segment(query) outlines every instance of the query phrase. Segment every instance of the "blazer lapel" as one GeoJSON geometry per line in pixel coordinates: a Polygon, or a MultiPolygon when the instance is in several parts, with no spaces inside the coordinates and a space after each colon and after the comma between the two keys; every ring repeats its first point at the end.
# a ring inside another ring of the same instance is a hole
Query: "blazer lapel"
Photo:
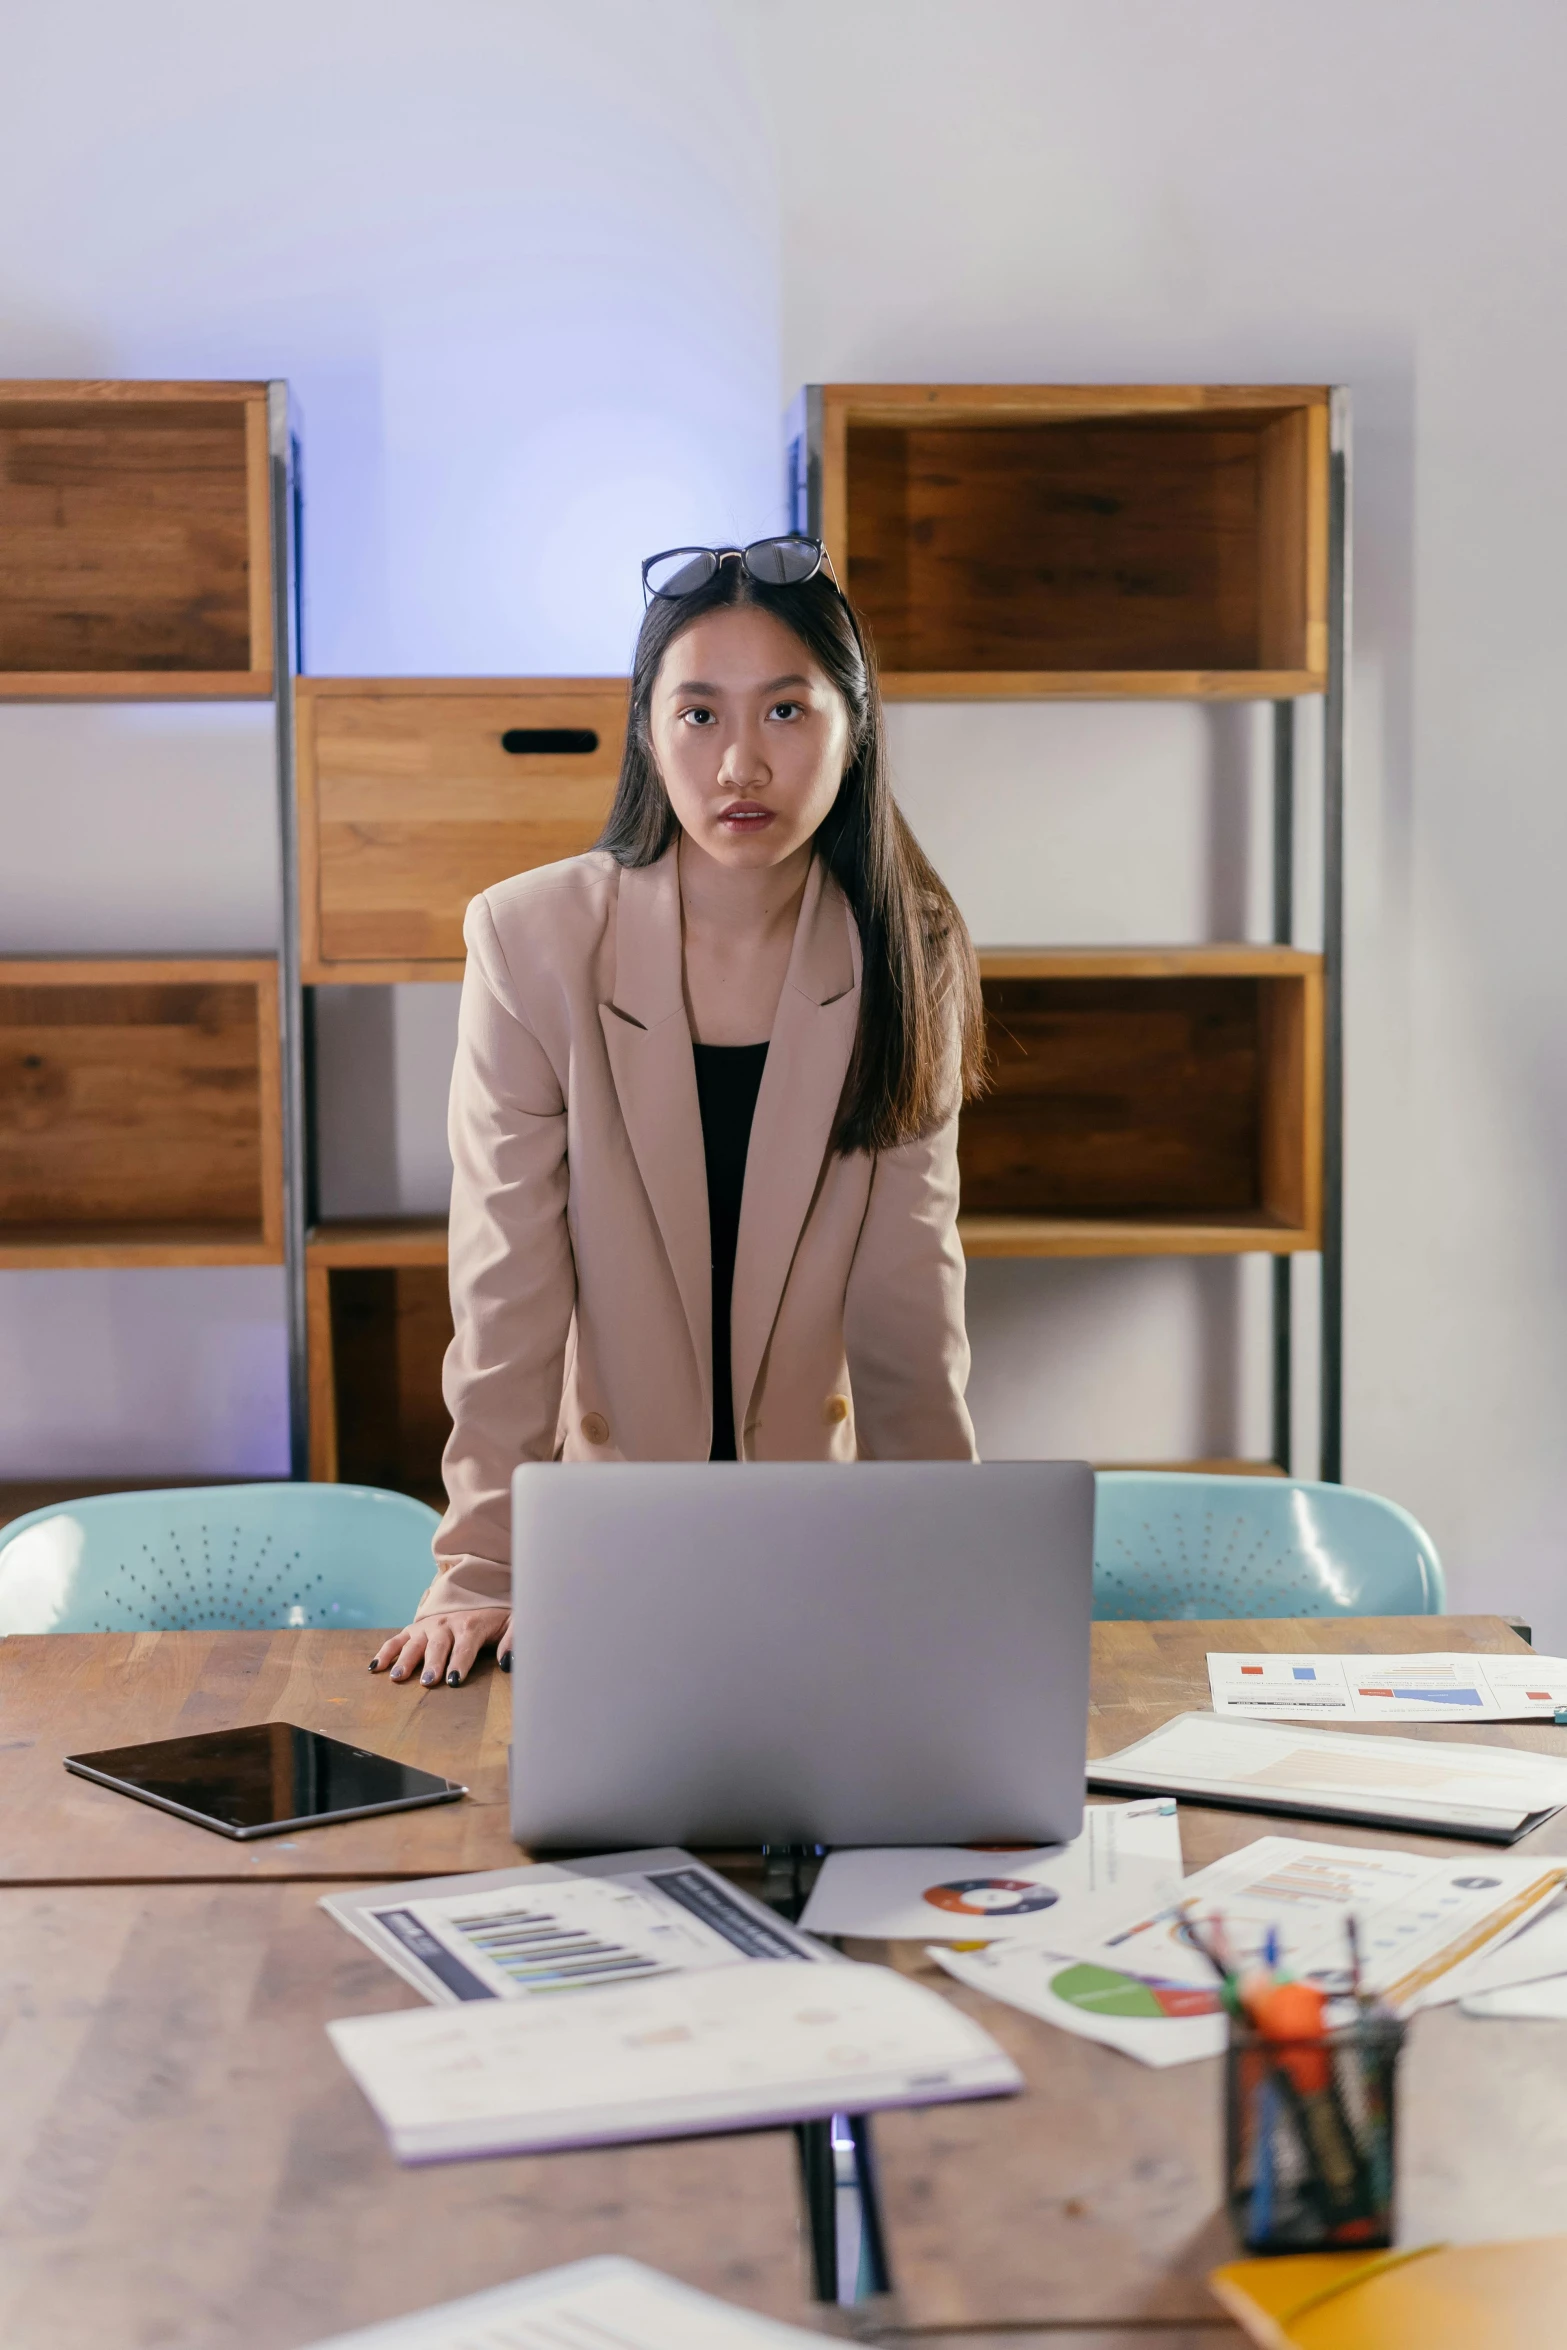
{"type": "Polygon", "coordinates": [[[742,1440],[751,1401],[796,1248],[821,1177],[855,1040],[860,998],[860,945],[847,902],[818,859],[808,878],[755,1112],[746,1166],[731,1313],[731,1342],[737,1438],[742,1440]]]}
{"type": "Polygon", "coordinates": [[[692,1337],[705,1403],[712,1408],[711,1259],[705,1160],[690,1033],[683,1005],[681,918],[676,855],[673,848],[653,866],[621,871],[616,919],[616,972],[612,1003],[598,1007],[612,1074],[631,1147],[672,1268],[692,1337]]]}

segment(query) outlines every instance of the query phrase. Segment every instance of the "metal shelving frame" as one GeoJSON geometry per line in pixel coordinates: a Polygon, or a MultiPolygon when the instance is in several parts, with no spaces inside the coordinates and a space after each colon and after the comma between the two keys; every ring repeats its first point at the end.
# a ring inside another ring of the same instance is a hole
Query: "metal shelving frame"
{"type": "MultiPolygon", "coordinates": [[[[301,666],[301,480],[298,442],[285,383],[269,385],[275,640],[275,695],[279,830],[282,854],[282,931],[279,970],[283,1040],[285,1225],[291,1475],[308,1476],[308,1378],[305,1296],[305,1232],[315,1213],[309,1136],[312,991],[301,984],[293,682],[301,666]]],[[[1325,1017],[1324,1062],[1322,1242],[1319,1255],[1318,1476],[1341,1482],[1343,1450],[1343,1262],[1344,826],[1350,603],[1350,404],[1347,390],[1332,393],[1329,487],[1328,661],[1322,732],[1321,863],[1325,1017]]],[[[1275,944],[1293,944],[1296,925],[1296,704],[1283,699],[1272,706],[1272,931],[1275,944]]],[[[1280,1255],[1272,1262],[1271,1451],[1273,1466],[1292,1473],[1297,1340],[1293,1302],[1293,1256],[1280,1255]]],[[[795,527],[820,529],[820,400],[807,390],[802,406],[803,430],[790,452],[790,491],[795,527]]]]}
{"type": "Polygon", "coordinates": [[[301,665],[302,613],[301,561],[302,487],[299,440],[287,383],[275,380],[268,384],[268,416],[274,636],[274,716],[281,889],[279,957],[285,1264],[290,1477],[302,1481],[309,1475],[305,1235],[310,1206],[307,1100],[310,1005],[301,982],[298,834],[295,783],[294,680],[301,665]]]}
{"type": "MultiPolygon", "coordinates": [[[[1343,867],[1350,599],[1350,394],[1344,388],[1331,390],[1328,543],[1328,649],[1322,732],[1321,856],[1324,1004],[1323,1143],[1318,1370],[1319,1396],[1318,1475],[1324,1482],[1342,1481],[1343,1423],[1343,1036],[1343,867]]],[[[1274,944],[1295,944],[1296,702],[1288,698],[1272,702],[1272,932],[1274,944]]],[[[1272,1259],[1271,1404],[1271,1464],[1286,1474],[1293,1473],[1296,1330],[1293,1309],[1293,1255],[1279,1254],[1272,1259]]],[[[792,527],[820,536],[823,518],[822,479],[823,400],[820,386],[805,386],[790,416],[786,488],[792,527]]]]}

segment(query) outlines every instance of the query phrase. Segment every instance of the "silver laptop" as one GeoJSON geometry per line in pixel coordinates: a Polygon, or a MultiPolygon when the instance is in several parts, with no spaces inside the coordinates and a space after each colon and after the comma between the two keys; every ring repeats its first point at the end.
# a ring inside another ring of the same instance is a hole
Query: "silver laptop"
{"type": "Polygon", "coordinates": [[[1093,1472],[1081,1463],[528,1464],[513,1477],[514,1644],[510,1814],[517,1841],[530,1848],[1057,1842],[1078,1833],[1083,1809],[1092,1576],[1093,1472]]]}

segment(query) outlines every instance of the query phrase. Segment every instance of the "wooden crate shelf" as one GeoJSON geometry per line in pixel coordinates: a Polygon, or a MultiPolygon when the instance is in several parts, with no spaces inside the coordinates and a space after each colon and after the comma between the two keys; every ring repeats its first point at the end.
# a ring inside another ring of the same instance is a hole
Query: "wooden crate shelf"
{"type": "Polygon", "coordinates": [[[1320,958],[1286,947],[1213,946],[1187,949],[986,951],[979,956],[993,1063],[993,1088],[964,1111],[959,1146],[963,1204],[959,1233],[969,1256],[1122,1256],[1290,1253],[1320,1246],[1322,991],[1320,958]]]}
{"type": "Polygon", "coordinates": [[[0,381],[0,699],[94,699],[264,698],[274,687],[267,387],[261,383],[52,382],[0,381]]]}
{"type": "Polygon", "coordinates": [[[1080,697],[1276,698],[1324,691],[1327,677],[1329,393],[1325,387],[869,385],[813,386],[803,398],[796,517],[825,538],[839,576],[870,623],[889,698],[1080,697]]]}
{"type": "Polygon", "coordinates": [[[598,837],[613,797],[625,735],[628,689],[626,679],[308,679],[295,683],[303,977],[309,983],[461,979],[463,964],[462,920],[467,904],[478,892],[510,875],[584,851],[598,837]]]}
{"type": "Polygon", "coordinates": [[[443,1219],[317,1226],[308,1236],[306,1249],[310,1387],[310,1474],[315,1480],[361,1482],[407,1493],[444,1508],[440,1460],[450,1425],[440,1390],[441,1365],[453,1332],[446,1276],[446,1227],[443,1219]]]}
{"type": "Polygon", "coordinates": [[[271,959],[0,960],[0,1268],[23,1268],[279,1263],[283,1258],[283,1185],[277,967],[271,959]]]}

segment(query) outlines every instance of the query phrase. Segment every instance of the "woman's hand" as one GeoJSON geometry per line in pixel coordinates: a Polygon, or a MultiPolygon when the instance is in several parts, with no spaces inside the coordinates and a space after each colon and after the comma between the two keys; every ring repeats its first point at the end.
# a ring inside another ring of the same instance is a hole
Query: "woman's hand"
{"type": "Polygon", "coordinates": [[[461,1684],[482,1648],[494,1642],[502,1671],[511,1670],[512,1617],[509,1611],[498,1608],[433,1614],[392,1635],[369,1662],[372,1673],[388,1670],[393,1681],[406,1681],[418,1669],[421,1683],[428,1686],[443,1680],[452,1687],[461,1684]]]}

